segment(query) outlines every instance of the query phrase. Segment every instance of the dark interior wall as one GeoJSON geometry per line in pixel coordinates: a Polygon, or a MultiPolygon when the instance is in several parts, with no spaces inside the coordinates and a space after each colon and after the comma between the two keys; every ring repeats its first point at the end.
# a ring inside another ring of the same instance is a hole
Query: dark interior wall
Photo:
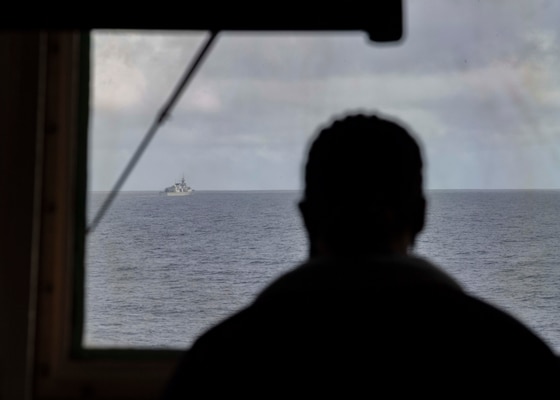
{"type": "Polygon", "coordinates": [[[33,314],[29,312],[31,284],[36,259],[37,227],[34,221],[35,211],[39,205],[36,193],[40,187],[39,181],[34,178],[41,159],[40,154],[38,124],[38,101],[40,69],[39,62],[40,34],[36,32],[4,32],[0,33],[0,303],[0,399],[25,399],[28,395],[32,351],[30,330],[33,326],[33,314]]]}

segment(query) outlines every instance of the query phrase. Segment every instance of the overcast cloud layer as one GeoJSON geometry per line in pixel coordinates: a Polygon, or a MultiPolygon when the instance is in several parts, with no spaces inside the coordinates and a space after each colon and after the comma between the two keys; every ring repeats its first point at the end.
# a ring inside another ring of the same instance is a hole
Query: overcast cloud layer
{"type": "MultiPolygon", "coordinates": [[[[334,116],[357,110],[375,111],[395,117],[407,124],[421,141],[427,161],[426,180],[429,189],[560,188],[560,37],[557,18],[560,14],[560,1],[465,1],[425,0],[406,3],[406,40],[396,45],[371,44],[363,33],[267,34],[221,33],[209,56],[173,111],[171,119],[161,128],[124,186],[123,190],[160,190],[184,176],[195,190],[240,190],[301,189],[301,166],[310,138],[334,116]]],[[[93,49],[89,186],[91,190],[110,190],[207,33],[153,33],[97,31],[93,36],[93,49]]],[[[332,183],[344,190],[345,182],[332,183]]]]}

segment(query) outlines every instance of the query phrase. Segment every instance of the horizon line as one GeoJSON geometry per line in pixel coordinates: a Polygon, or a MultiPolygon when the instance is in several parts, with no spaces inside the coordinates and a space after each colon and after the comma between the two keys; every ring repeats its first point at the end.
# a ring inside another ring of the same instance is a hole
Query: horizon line
{"type": "MultiPolygon", "coordinates": [[[[424,191],[559,191],[560,188],[429,188],[424,191]]],[[[294,192],[303,191],[303,189],[199,189],[194,191],[194,193],[199,192],[273,192],[271,191],[280,192],[294,192]]],[[[133,190],[121,190],[118,192],[145,192],[164,193],[164,190],[148,189],[135,189],[133,190]]],[[[94,193],[110,193],[112,190],[87,190],[87,192],[94,193]]]]}

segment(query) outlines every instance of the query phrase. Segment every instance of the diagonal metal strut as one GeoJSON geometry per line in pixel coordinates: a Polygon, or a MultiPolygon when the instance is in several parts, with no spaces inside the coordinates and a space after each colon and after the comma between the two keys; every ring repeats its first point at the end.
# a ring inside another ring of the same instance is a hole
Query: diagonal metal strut
{"type": "Polygon", "coordinates": [[[92,221],[86,229],[86,234],[92,232],[106,212],[141,156],[160,126],[167,120],[173,107],[188,84],[216,38],[219,31],[211,31],[210,35],[199,51],[187,69],[168,100],[157,116],[150,128],[113,187],[92,221]]]}

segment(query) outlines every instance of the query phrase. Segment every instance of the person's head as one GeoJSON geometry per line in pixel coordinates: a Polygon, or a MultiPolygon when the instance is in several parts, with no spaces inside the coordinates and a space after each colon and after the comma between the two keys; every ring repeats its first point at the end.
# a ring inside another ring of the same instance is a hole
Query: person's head
{"type": "Polygon", "coordinates": [[[422,158],[420,149],[416,141],[402,124],[374,114],[353,114],[337,120],[321,130],[311,145],[305,167],[305,182],[304,197],[299,204],[310,241],[310,256],[329,254],[339,256],[360,255],[401,251],[412,245],[416,236],[423,229],[425,214],[425,200],[422,187],[422,158]]]}

